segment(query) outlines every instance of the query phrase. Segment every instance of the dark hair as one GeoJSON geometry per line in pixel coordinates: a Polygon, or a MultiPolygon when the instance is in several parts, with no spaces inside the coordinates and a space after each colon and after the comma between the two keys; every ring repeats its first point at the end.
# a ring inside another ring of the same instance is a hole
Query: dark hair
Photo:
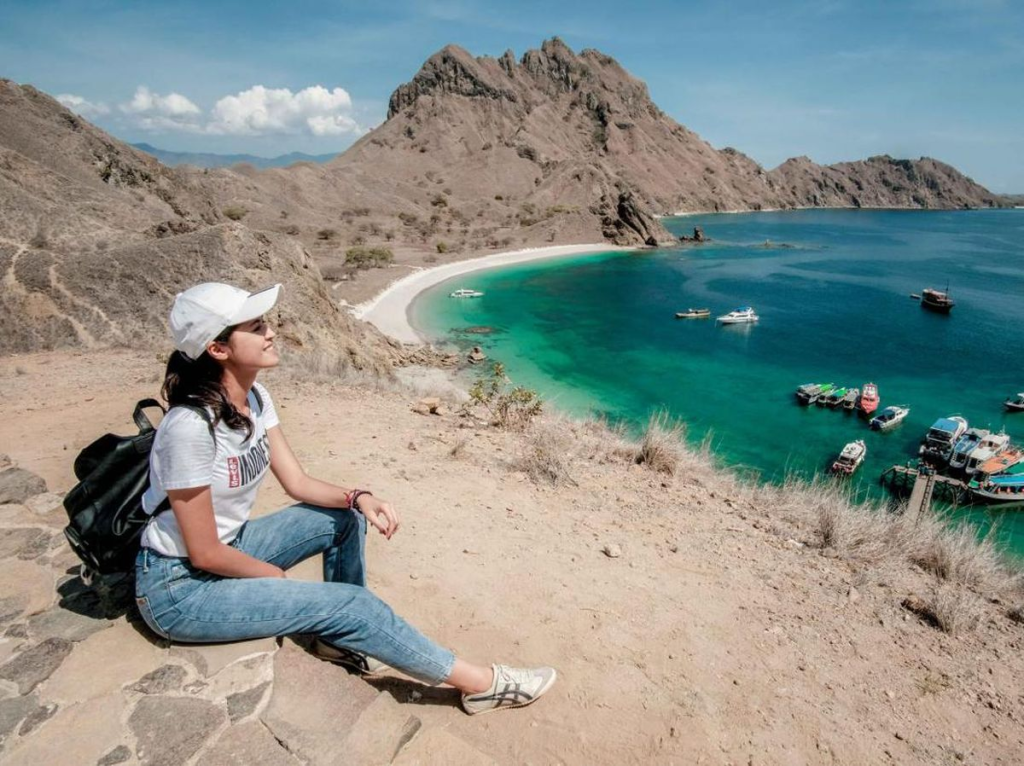
{"type": "MultiPolygon", "coordinates": [[[[174,351],[168,359],[161,394],[170,406],[185,405],[209,408],[213,412],[214,424],[222,421],[232,430],[245,430],[247,440],[253,436],[254,424],[232,404],[222,383],[223,370],[217,361],[204,352],[197,360],[191,360],[179,351],[174,351]]],[[[234,328],[230,327],[216,339],[223,342],[227,340],[234,328]]]]}

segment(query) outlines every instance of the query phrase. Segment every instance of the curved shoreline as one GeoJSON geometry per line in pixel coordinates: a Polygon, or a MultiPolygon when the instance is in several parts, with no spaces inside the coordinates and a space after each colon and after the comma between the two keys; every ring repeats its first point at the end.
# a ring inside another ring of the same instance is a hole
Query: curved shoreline
{"type": "Polygon", "coordinates": [[[373,298],[352,308],[353,315],[357,318],[371,323],[385,334],[404,343],[418,344],[425,342],[409,321],[408,313],[413,300],[426,289],[454,277],[482,270],[555,257],[594,253],[632,250],[636,248],[604,244],[579,244],[532,248],[496,253],[421,270],[405,276],[391,284],[373,298]]]}

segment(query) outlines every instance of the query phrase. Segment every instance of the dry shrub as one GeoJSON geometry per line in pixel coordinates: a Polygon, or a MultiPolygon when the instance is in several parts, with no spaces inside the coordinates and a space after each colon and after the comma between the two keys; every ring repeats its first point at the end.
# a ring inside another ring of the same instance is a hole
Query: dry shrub
{"type": "Polygon", "coordinates": [[[871,564],[880,564],[891,556],[892,550],[889,539],[891,519],[884,509],[867,505],[858,505],[853,502],[845,485],[822,478],[818,478],[799,490],[793,490],[793,497],[791,501],[808,507],[813,513],[822,547],[832,548],[847,558],[871,564]]]}
{"type": "Polygon", "coordinates": [[[524,472],[532,481],[558,486],[568,485],[577,486],[577,482],[573,475],[578,443],[568,420],[561,418],[534,419],[516,441],[514,456],[511,465],[512,469],[524,472]]]}
{"type": "Polygon", "coordinates": [[[979,539],[975,528],[966,523],[951,525],[940,517],[928,515],[921,519],[910,520],[905,515],[898,526],[902,528],[904,549],[911,561],[934,574],[938,579],[969,587],[1001,590],[1009,586],[1010,576],[1003,558],[993,543],[991,534],[979,539]]]}
{"type": "Polygon", "coordinates": [[[964,584],[936,581],[925,603],[928,611],[928,615],[937,627],[948,634],[955,636],[975,630],[981,620],[983,605],[981,599],[964,584]]]}
{"type": "Polygon", "coordinates": [[[674,475],[685,457],[686,450],[683,441],[685,434],[685,424],[672,420],[666,411],[659,411],[651,415],[636,447],[635,462],[646,466],[654,471],[674,475]]]}
{"type": "Polygon", "coordinates": [[[462,459],[465,455],[470,440],[464,436],[459,436],[449,450],[449,456],[455,459],[462,459]]]}

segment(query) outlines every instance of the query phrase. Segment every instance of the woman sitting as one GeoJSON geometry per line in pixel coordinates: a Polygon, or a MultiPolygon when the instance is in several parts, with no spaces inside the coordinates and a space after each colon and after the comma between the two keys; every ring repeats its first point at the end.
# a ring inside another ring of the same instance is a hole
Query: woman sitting
{"type": "Polygon", "coordinates": [[[205,283],[177,295],[171,312],[170,325],[176,349],[168,361],[163,394],[171,408],[159,427],[150,458],[150,484],[143,507],[154,515],[144,531],[137,561],[137,601],[144,620],[158,635],[181,642],[218,642],[297,634],[314,634],[317,654],[371,675],[391,667],[428,684],[446,683],[462,691],[462,707],[471,714],[530,704],[551,688],[557,674],[552,667],[529,669],[471,664],[431,641],[397,615],[366,587],[364,545],[368,524],[389,540],[400,527],[399,514],[390,504],[364,490],[338,486],[307,476],[288,444],[269,392],[255,381],[260,371],[279,364],[274,332],[263,316],[276,304],[281,285],[253,293],[220,283],[205,283]],[[270,469],[297,504],[261,518],[249,520],[260,483],[270,469]],[[289,579],[286,570],[315,554],[323,554],[323,583],[289,579]]]}

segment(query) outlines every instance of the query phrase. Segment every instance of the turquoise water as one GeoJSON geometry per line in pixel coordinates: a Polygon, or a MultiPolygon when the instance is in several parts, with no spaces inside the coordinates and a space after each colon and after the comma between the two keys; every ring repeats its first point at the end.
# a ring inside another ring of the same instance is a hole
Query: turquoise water
{"type": "MultiPolygon", "coordinates": [[[[714,450],[726,463],[776,482],[791,472],[808,477],[825,470],[846,442],[863,437],[868,445],[868,457],[853,481],[862,496],[883,496],[876,480],[885,468],[915,456],[920,439],[935,418],[960,413],[974,425],[1008,431],[1017,443],[1024,442],[1024,415],[1005,414],[1000,404],[1007,395],[1024,389],[1024,366],[1020,349],[1024,319],[1024,211],[814,211],[705,215],[665,220],[676,235],[701,225],[712,242],[697,246],[563,258],[474,273],[428,290],[412,305],[412,322],[431,339],[467,347],[480,344],[488,355],[504,362],[513,380],[539,390],[557,408],[580,414],[592,411],[637,426],[662,407],[688,424],[689,438],[698,442],[710,433],[714,450]],[[882,404],[910,405],[910,415],[894,432],[871,432],[861,419],[838,410],[798,407],[792,394],[797,385],[814,381],[861,387],[866,380],[879,384],[882,404]],[[741,305],[752,305],[762,319],[756,326],[717,327],[713,320],[674,320],[674,312],[691,307],[711,307],[713,317],[741,305]],[[949,317],[926,312],[909,295],[929,286],[946,288],[958,303],[949,317]],[[482,299],[452,300],[446,295],[458,286],[485,291],[482,299]],[[494,328],[486,335],[465,333],[471,325],[494,328]]],[[[986,529],[996,521],[998,535],[1015,553],[1024,554],[1024,511],[957,510],[986,529]]]]}

